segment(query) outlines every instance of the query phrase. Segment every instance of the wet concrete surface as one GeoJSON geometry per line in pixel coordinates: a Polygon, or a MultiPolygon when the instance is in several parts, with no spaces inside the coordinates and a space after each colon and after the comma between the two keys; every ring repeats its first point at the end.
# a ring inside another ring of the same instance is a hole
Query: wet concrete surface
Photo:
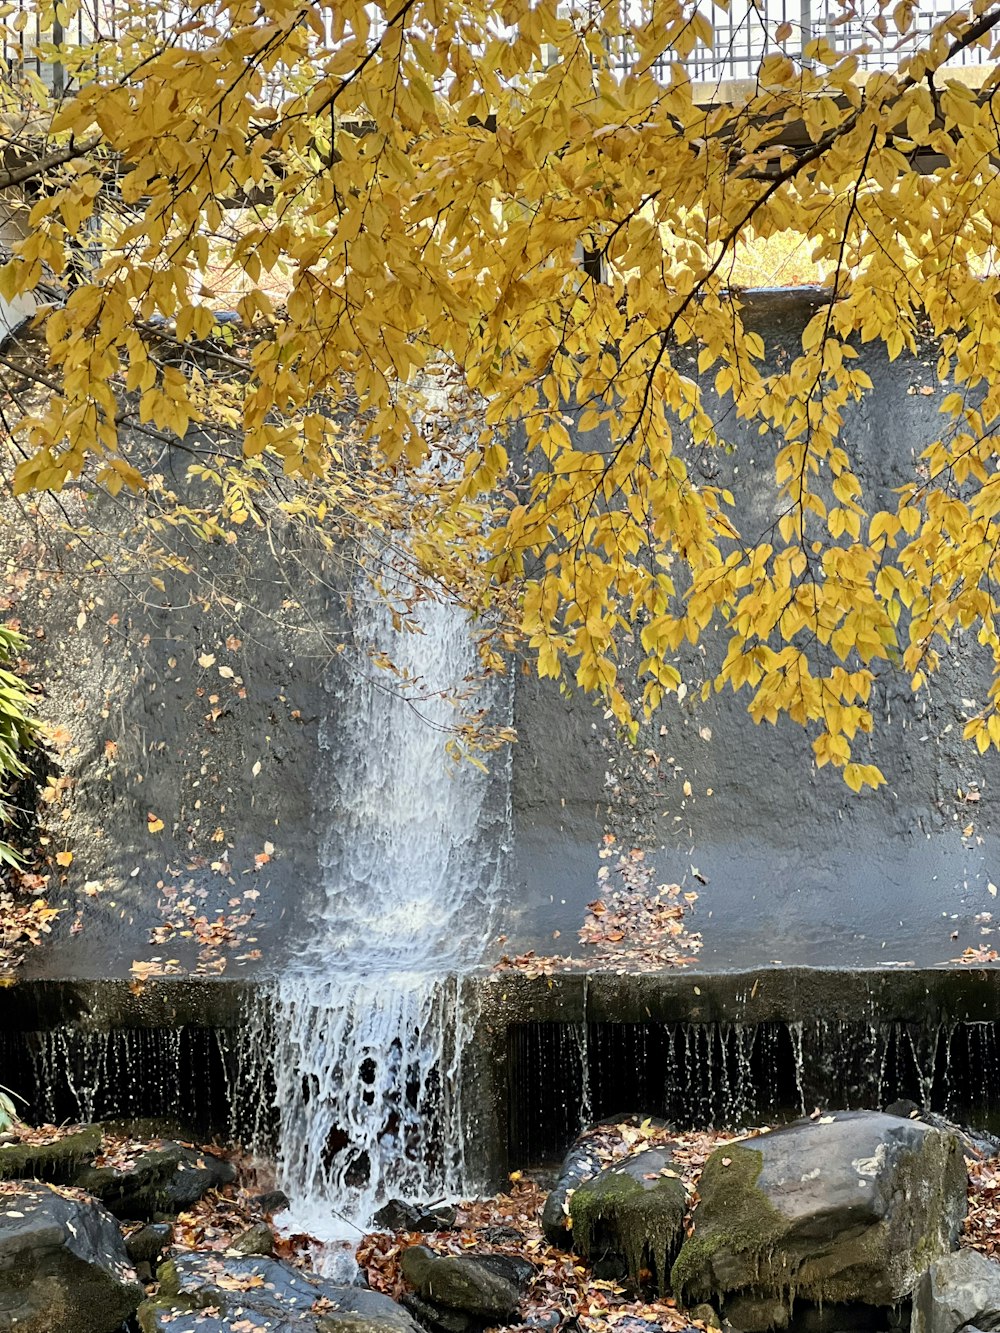
{"type": "MultiPolygon", "coordinates": [[[[932,685],[914,697],[906,679],[876,663],[875,735],[856,746],[856,759],[879,764],[888,781],[879,791],[853,795],[831,768],[815,769],[807,735],[789,721],[755,726],[744,710],[747,699],[727,692],[694,704],[722,649],[711,634],[702,649],[677,659],[689,695],[664,705],[631,753],[586,698],[563,700],[545,682],[520,682],[514,718],[521,739],[514,758],[514,903],[508,950],[563,954],[572,949],[588,903],[599,896],[600,850],[610,835],[618,848],[643,848],[655,882],[679,883],[699,895],[691,923],[705,940],[698,966],[710,970],[781,965],[832,967],[942,964],[967,948],[1000,944],[993,918],[1000,918],[991,884],[1000,883],[1000,755],[979,755],[962,737],[963,722],[983,703],[990,679],[988,662],[971,635],[954,645],[932,685]]],[[[940,432],[933,348],[890,364],[881,352],[865,348],[862,361],[875,387],[847,416],[843,438],[865,485],[868,509],[893,504],[893,489],[915,477],[919,452],[940,432]]],[[[738,529],[750,539],[766,532],[777,510],[770,464],[774,445],[732,425],[733,453],[711,459],[716,481],[734,491],[738,529]]],[[[759,296],[751,318],[773,355],[791,354],[800,325],[816,306],[809,292],[759,296]]]]}
{"type": "MultiPolygon", "coordinates": [[[[59,760],[72,785],[46,818],[50,850],[72,849],[72,865],[53,876],[49,895],[63,910],[50,940],[27,957],[25,978],[127,978],[134,960],[175,959],[186,969],[199,967],[197,941],[178,932],[161,945],[151,935],[186,897],[206,919],[247,917],[208,962],[225,957],[225,978],[248,978],[279,970],[306,942],[323,881],[323,841],[338,815],[322,782],[344,686],[331,644],[344,635],[344,570],[323,553],[293,544],[273,552],[249,531],[245,545],[196,547],[202,580],[165,573],[163,589],[151,587],[147,570],[122,559],[132,537],[117,510],[91,515],[109,562],[101,579],[90,571],[93,551],[66,542],[54,528],[6,533],[7,563],[33,570],[13,609],[29,636],[49,719],[66,733],[59,760]]],[[[588,903],[596,897],[605,838],[643,851],[655,882],[677,882],[699,894],[691,925],[704,936],[698,973],[798,967],[840,968],[942,965],[969,946],[991,945],[997,904],[989,885],[1000,882],[1000,756],[981,756],[960,738],[964,720],[986,696],[989,669],[975,643],[958,643],[930,689],[913,698],[906,683],[886,670],[876,688],[877,732],[858,759],[880,763],[889,783],[878,792],[854,796],[834,771],[814,769],[807,737],[792,724],[754,727],[742,698],[721,695],[693,704],[719,650],[712,639],[681,662],[689,696],[665,705],[632,751],[586,697],[562,697],[550,683],[518,675],[504,934],[508,952],[570,953],[588,903]]],[[[918,452],[934,436],[942,390],[933,384],[933,350],[892,363],[866,349],[863,363],[876,385],[844,429],[874,506],[914,474],[918,452]]],[[[752,537],[773,522],[772,445],[734,427],[732,455],[696,462],[738,494],[739,526],[752,537]]],[[[758,297],[754,319],[775,357],[790,354],[815,294],[758,297]]]]}

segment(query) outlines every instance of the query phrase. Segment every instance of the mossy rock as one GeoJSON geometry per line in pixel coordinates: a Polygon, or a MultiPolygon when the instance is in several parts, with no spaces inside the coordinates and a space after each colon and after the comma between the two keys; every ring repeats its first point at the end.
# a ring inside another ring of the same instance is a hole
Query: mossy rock
{"type": "Polygon", "coordinates": [[[122,1219],[140,1219],[174,1215],[190,1206],[212,1189],[234,1181],[237,1173],[231,1163],[210,1153],[170,1141],[164,1141],[147,1146],[146,1150],[123,1166],[87,1166],[77,1173],[72,1182],[101,1200],[109,1210],[122,1219]]]}
{"type": "Polygon", "coordinates": [[[100,1125],[86,1125],[66,1133],[53,1142],[44,1144],[14,1143],[0,1145],[0,1179],[35,1179],[57,1184],[70,1184],[84,1164],[92,1160],[100,1150],[103,1136],[100,1125]]]}
{"type": "Polygon", "coordinates": [[[877,1113],[847,1112],[799,1122],[774,1132],[717,1149],[708,1160],[699,1185],[700,1202],[672,1273],[673,1292],[688,1303],[740,1292],[787,1301],[790,1309],[796,1299],[832,1304],[858,1302],[866,1305],[893,1306],[908,1297],[921,1273],[936,1258],[954,1248],[966,1210],[966,1171],[956,1137],[917,1122],[877,1113]]]}
{"type": "Polygon", "coordinates": [[[685,1189],[668,1150],[648,1149],[608,1167],[573,1191],[569,1204],[574,1249],[593,1265],[598,1277],[626,1278],[638,1286],[645,1270],[652,1274],[662,1292],[667,1288],[672,1264],[680,1244],[686,1205],[685,1189]]]}

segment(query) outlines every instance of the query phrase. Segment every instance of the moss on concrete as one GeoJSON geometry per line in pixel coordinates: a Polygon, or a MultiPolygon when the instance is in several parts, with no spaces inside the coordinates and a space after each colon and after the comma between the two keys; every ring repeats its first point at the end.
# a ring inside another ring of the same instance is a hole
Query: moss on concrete
{"type": "Polygon", "coordinates": [[[620,1255],[631,1282],[638,1283],[643,1269],[649,1269],[655,1276],[661,1292],[668,1288],[671,1261],[681,1234],[686,1204],[684,1186],[678,1177],[663,1175],[648,1182],[620,1169],[607,1169],[578,1188],[573,1194],[569,1204],[574,1248],[592,1262],[609,1253],[620,1255]]]}

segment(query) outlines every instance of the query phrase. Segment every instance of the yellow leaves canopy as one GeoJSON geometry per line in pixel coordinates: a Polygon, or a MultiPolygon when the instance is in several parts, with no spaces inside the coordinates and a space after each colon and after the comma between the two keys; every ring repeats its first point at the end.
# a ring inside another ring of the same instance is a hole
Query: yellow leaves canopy
{"type": "MultiPolygon", "coordinates": [[[[714,41],[712,18],[682,0],[560,4],[555,0],[330,0],[216,0],[167,10],[140,1],[119,7],[95,40],[60,49],[62,97],[33,77],[6,86],[7,194],[28,209],[28,224],[0,278],[5,299],[62,281],[68,297],[46,316],[51,399],[21,426],[25,454],[13,476],[16,490],[57,489],[95,463],[105,486],[140,486],[142,473],[118,451],[124,412],[171,438],[220,419],[239,433],[244,465],[203,468],[224,486],[227,523],[254,517],[253,463],[330,487],[320,505],[295,502],[321,524],[331,504],[378,528],[391,523],[387,489],[405,473],[421,496],[411,515],[413,549],[428,571],[533,649],[538,671],[601,693],[625,723],[681,685],[675,653],[720,625],[728,648],[710,687],[744,690],[755,721],[788,716],[811,731],[816,763],[838,766],[853,789],[883,781],[876,768],[852,760],[852,741],[870,729],[873,669],[889,662],[921,684],[956,631],[975,632],[1000,666],[997,595],[1000,308],[1000,144],[990,60],[1000,6],[977,0],[918,39],[915,5],[878,6],[874,32],[897,31],[896,68],[860,75],[863,51],[797,39],[789,22],[771,24],[749,84],[710,96],[689,71],[714,41]],[[857,349],[879,341],[893,358],[914,348],[921,319],[939,349],[943,425],[895,508],[871,511],[842,430],[845,409],[872,389],[857,349]],[[790,232],[802,238],[828,291],[788,364],[776,368],[759,334],[746,330],[733,275],[748,246],[790,232]],[[771,441],[780,517],[766,535],[738,532],[731,492],[701,480],[689,460],[726,444],[704,386],[771,441]],[[148,332],[167,321],[175,343],[203,341],[215,329],[213,278],[225,233],[224,268],[241,276],[240,318],[257,332],[249,373],[229,384],[167,364],[148,332]],[[486,428],[455,471],[434,466],[423,388],[443,367],[485,403],[486,428]],[[335,422],[350,414],[371,453],[352,475],[335,422]],[[624,635],[641,641],[639,698],[626,682],[618,652],[624,635]],[[530,469],[517,484],[508,435],[516,426],[530,469]],[[987,60],[977,79],[958,79],[952,62],[973,53],[987,60]]],[[[981,748],[1000,741],[995,688],[967,732],[981,748]]],[[[76,11],[59,6],[67,32],[76,11]]]]}

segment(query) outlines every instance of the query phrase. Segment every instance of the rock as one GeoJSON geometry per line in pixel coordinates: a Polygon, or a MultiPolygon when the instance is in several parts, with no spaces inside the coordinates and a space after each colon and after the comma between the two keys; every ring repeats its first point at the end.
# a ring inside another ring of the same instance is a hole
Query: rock
{"type": "Polygon", "coordinates": [[[436,1306],[413,1292],[407,1292],[401,1298],[402,1303],[425,1329],[438,1330],[442,1333],[470,1333],[478,1326],[469,1314],[436,1306]]]}
{"type": "MultiPolygon", "coordinates": [[[[601,1171],[606,1163],[599,1150],[615,1143],[615,1126],[623,1125],[637,1128],[648,1122],[655,1129],[667,1129],[666,1121],[634,1114],[624,1114],[601,1121],[583,1132],[571,1146],[560,1168],[556,1182],[545,1203],[542,1215],[542,1229],[549,1243],[560,1248],[571,1248],[571,1238],[569,1234],[568,1207],[569,1196],[585,1181],[591,1179],[601,1171]]],[[[623,1137],[618,1134],[618,1143],[624,1143],[623,1137]]]]}
{"type": "Polygon", "coordinates": [[[522,1245],[524,1239],[522,1234],[517,1228],[503,1224],[487,1225],[477,1232],[477,1237],[482,1243],[490,1245],[522,1245]]]}
{"type": "Polygon", "coordinates": [[[789,1301],[773,1297],[762,1297],[741,1293],[726,1301],[723,1313],[728,1324],[740,1333],[767,1333],[771,1330],[783,1330],[787,1328],[790,1320],[789,1301]]]}
{"type": "Polygon", "coordinates": [[[668,1150],[647,1149],[608,1167],[575,1189],[570,1201],[573,1247],[592,1264],[598,1277],[615,1279],[628,1277],[636,1285],[644,1268],[652,1272],[663,1292],[669,1284],[670,1269],[680,1247],[686,1204],[685,1189],[668,1150]]]}
{"type": "Polygon", "coordinates": [[[58,1184],[67,1184],[72,1181],[83,1163],[91,1161],[101,1148],[103,1134],[100,1125],[86,1125],[67,1133],[50,1143],[36,1144],[22,1142],[13,1137],[11,1141],[0,1146],[0,1179],[36,1179],[58,1184]]]}
{"type": "Polygon", "coordinates": [[[914,1293],[911,1333],[952,1333],[971,1325],[985,1333],[1000,1328],[1000,1264],[974,1251],[961,1250],[936,1260],[922,1276],[914,1293]]]}
{"type": "Polygon", "coordinates": [[[136,1309],[144,1294],[131,1266],[118,1225],[108,1212],[97,1202],[67,1197],[45,1184],[23,1185],[0,1195],[0,1328],[30,1333],[115,1333],[136,1309]]]}
{"type": "Polygon", "coordinates": [[[965,1156],[977,1159],[989,1158],[1000,1154],[1000,1139],[986,1132],[961,1127],[936,1113],[922,1110],[916,1103],[908,1100],[900,1100],[886,1108],[886,1114],[896,1115],[902,1118],[917,1119],[931,1127],[954,1133],[959,1141],[965,1156]]]}
{"type": "Polygon", "coordinates": [[[125,1237],[126,1250],[131,1260],[135,1263],[143,1262],[153,1264],[157,1261],[165,1248],[171,1244],[173,1229],[169,1223],[151,1223],[140,1227],[125,1237]]]}
{"type": "Polygon", "coordinates": [[[73,1183],[98,1198],[117,1216],[124,1219],[152,1217],[156,1214],[175,1214],[195,1203],[211,1189],[235,1181],[236,1173],[231,1163],[213,1154],[169,1141],[153,1144],[125,1166],[88,1166],[77,1173],[73,1183]]]}
{"type": "Polygon", "coordinates": [[[404,1250],[401,1260],[403,1274],[424,1302],[468,1315],[480,1324],[507,1322],[516,1315],[521,1293],[535,1271],[530,1261],[501,1254],[470,1254],[438,1256],[425,1246],[412,1246],[404,1250]]]}
{"type": "MultiPolygon", "coordinates": [[[[223,1333],[251,1315],[253,1324],[277,1333],[294,1328],[295,1333],[420,1333],[411,1316],[390,1298],[362,1288],[339,1285],[268,1256],[242,1257],[194,1252],[174,1258],[160,1268],[160,1294],[139,1308],[139,1325],[144,1333],[183,1333],[182,1316],[207,1309],[218,1324],[205,1324],[207,1333],[223,1333]]],[[[202,1333],[202,1326],[195,1321],[191,1333],[202,1333]]]]}
{"type": "Polygon", "coordinates": [[[392,1231],[427,1232],[451,1229],[455,1225],[456,1211],[455,1206],[426,1206],[410,1203],[397,1199],[391,1199],[374,1214],[374,1222],[377,1227],[392,1231]]]}
{"type": "Polygon", "coordinates": [[[710,1328],[721,1329],[721,1321],[718,1314],[712,1305],[708,1303],[702,1303],[693,1307],[687,1312],[691,1318],[710,1328]]]}
{"type": "Polygon", "coordinates": [[[557,1309],[530,1315],[524,1320],[523,1327],[542,1330],[554,1330],[559,1328],[565,1316],[561,1310],[557,1309]]]}
{"type": "Polygon", "coordinates": [[[274,1233],[266,1223],[262,1222],[249,1228],[233,1239],[230,1249],[244,1256],[268,1256],[273,1254],[275,1245],[275,1238],[274,1233]]]}
{"type": "Polygon", "coordinates": [[[908,1297],[925,1266],[954,1247],[966,1209],[966,1172],[956,1137],[916,1122],[873,1112],[853,1112],[800,1121],[777,1131],[718,1148],[710,1157],[701,1178],[692,1234],[686,1238],[672,1272],[673,1291],[687,1302],[750,1291],[757,1296],[890,1307],[908,1297]]]}
{"type": "Polygon", "coordinates": [[[252,1197],[251,1202],[267,1215],[286,1210],[290,1207],[290,1200],[284,1191],[276,1189],[252,1197]]]}

